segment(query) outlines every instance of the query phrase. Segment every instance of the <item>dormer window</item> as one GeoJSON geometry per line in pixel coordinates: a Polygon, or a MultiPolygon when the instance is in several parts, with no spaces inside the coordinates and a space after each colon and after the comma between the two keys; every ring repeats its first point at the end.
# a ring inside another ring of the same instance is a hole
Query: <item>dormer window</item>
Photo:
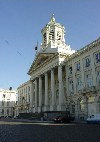
{"type": "Polygon", "coordinates": [[[49,34],[49,38],[50,40],[54,40],[54,31],[52,29],[49,34]]]}
{"type": "Polygon", "coordinates": [[[95,54],[96,59],[96,63],[99,63],[100,61],[100,52],[95,54]]]}

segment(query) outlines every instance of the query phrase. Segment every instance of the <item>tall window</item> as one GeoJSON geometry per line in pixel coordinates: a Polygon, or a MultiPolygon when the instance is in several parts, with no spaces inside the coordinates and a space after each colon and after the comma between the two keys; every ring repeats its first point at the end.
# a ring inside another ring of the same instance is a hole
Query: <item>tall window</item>
{"type": "Polygon", "coordinates": [[[7,106],[9,106],[9,102],[7,102],[7,106]]]}
{"type": "Polygon", "coordinates": [[[54,40],[54,31],[52,29],[49,34],[49,38],[50,40],[54,40]]]}
{"type": "Polygon", "coordinates": [[[95,54],[96,59],[96,63],[100,63],[100,52],[99,52],[95,54]]]}
{"type": "Polygon", "coordinates": [[[97,85],[100,85],[100,70],[98,70],[96,74],[98,75],[96,77],[97,85]]]}
{"type": "Polygon", "coordinates": [[[76,64],[76,71],[80,71],[80,62],[76,64]]]}
{"type": "Polygon", "coordinates": [[[26,95],[27,93],[27,86],[26,88],[26,95]]]}
{"type": "Polygon", "coordinates": [[[4,101],[2,101],[2,106],[4,106],[4,101]]]}
{"type": "Polygon", "coordinates": [[[57,32],[57,40],[61,40],[61,33],[59,32],[57,32]]]}
{"type": "Polygon", "coordinates": [[[44,40],[44,44],[46,44],[46,34],[45,32],[43,36],[44,40]]]}
{"type": "Polygon", "coordinates": [[[73,101],[71,108],[72,108],[72,112],[74,115],[75,111],[75,103],[73,101]]]}
{"type": "Polygon", "coordinates": [[[88,58],[86,58],[85,63],[86,61],[85,66],[85,67],[89,67],[90,65],[90,59],[88,58]]]}
{"type": "Polygon", "coordinates": [[[69,74],[72,74],[72,67],[69,67],[69,74]]]}
{"type": "Polygon", "coordinates": [[[30,93],[30,87],[28,85],[28,90],[30,93]]]}
{"type": "Polygon", "coordinates": [[[81,83],[82,85],[81,81],[81,77],[77,77],[77,84],[76,85],[77,91],[81,89],[81,83]]]}
{"type": "Polygon", "coordinates": [[[6,95],[4,93],[3,95],[4,99],[6,95]]]}
{"type": "Polygon", "coordinates": [[[87,74],[86,77],[86,79],[87,87],[91,87],[93,84],[93,82],[91,74],[87,74]]]}
{"type": "Polygon", "coordinates": [[[7,115],[9,115],[9,109],[7,109],[7,115]]]}
{"type": "Polygon", "coordinates": [[[74,90],[73,80],[71,78],[69,81],[69,88],[70,94],[73,94],[74,90]]]}

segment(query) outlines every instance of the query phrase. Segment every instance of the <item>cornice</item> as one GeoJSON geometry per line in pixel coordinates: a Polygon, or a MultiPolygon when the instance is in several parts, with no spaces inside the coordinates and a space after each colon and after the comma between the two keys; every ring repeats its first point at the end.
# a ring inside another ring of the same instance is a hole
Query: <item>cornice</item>
{"type": "Polygon", "coordinates": [[[75,58],[76,57],[80,56],[80,55],[93,49],[93,48],[98,46],[99,44],[100,46],[100,36],[99,38],[87,45],[81,49],[76,51],[76,52],[69,56],[69,58],[67,58],[67,61],[69,61],[75,58]]]}
{"type": "Polygon", "coordinates": [[[31,83],[31,80],[28,80],[28,81],[20,85],[17,89],[17,90],[21,88],[22,87],[26,86],[27,84],[31,83]]]}

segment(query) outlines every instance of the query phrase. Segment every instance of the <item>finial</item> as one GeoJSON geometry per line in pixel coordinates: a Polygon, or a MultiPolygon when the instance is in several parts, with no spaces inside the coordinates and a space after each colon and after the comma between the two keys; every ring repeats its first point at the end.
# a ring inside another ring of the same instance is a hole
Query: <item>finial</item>
{"type": "Polygon", "coordinates": [[[52,14],[51,19],[50,21],[53,22],[55,22],[54,14],[52,14]]]}
{"type": "Polygon", "coordinates": [[[54,17],[54,14],[52,14],[52,17],[54,17]]]}

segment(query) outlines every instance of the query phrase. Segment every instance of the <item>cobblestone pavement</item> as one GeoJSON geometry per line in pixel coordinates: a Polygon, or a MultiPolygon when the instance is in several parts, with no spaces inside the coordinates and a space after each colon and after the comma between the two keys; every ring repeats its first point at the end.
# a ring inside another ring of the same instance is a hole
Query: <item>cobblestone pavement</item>
{"type": "Polygon", "coordinates": [[[0,121],[0,142],[100,142],[100,125],[94,124],[95,125],[89,124],[62,124],[44,123],[36,123],[18,122],[8,122],[0,121]]]}

